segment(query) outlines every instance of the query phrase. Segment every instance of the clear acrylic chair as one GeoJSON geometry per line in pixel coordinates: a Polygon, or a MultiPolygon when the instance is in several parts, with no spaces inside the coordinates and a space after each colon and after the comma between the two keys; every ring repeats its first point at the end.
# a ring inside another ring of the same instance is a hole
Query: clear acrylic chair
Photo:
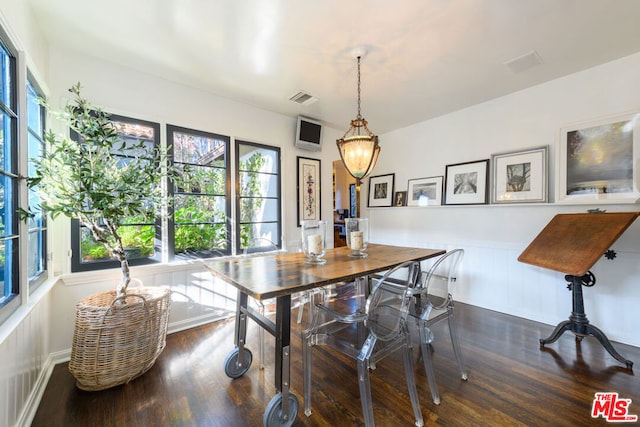
{"type": "MultiPolygon", "coordinates": [[[[342,304],[346,300],[338,300],[336,305],[325,302],[316,305],[311,327],[302,333],[303,349],[304,403],[306,416],[311,416],[312,348],[317,345],[328,345],[346,355],[357,360],[358,379],[363,415],[366,426],[374,426],[374,422],[369,371],[372,365],[397,350],[402,349],[406,380],[417,426],[423,426],[423,421],[414,376],[414,369],[407,318],[411,295],[410,288],[416,284],[406,279],[401,286],[387,286],[384,279],[402,269],[410,270],[406,277],[419,277],[419,262],[407,262],[389,271],[381,278],[375,281],[373,288],[364,305],[342,304]],[[363,327],[367,335],[360,346],[353,338],[354,333],[344,333],[345,328],[354,327],[363,327]]],[[[350,298],[349,302],[356,301],[350,298]]]]}
{"type": "Polygon", "coordinates": [[[447,318],[453,349],[462,379],[467,381],[468,377],[459,342],[455,319],[453,295],[458,269],[464,255],[464,249],[454,249],[439,257],[428,270],[422,272],[419,286],[415,289],[410,308],[409,315],[415,320],[419,331],[422,356],[434,403],[439,404],[440,400],[431,361],[431,350],[434,337],[430,327],[447,318]]]}
{"type": "MultiPolygon", "coordinates": [[[[409,311],[409,318],[417,328],[420,339],[420,347],[425,371],[431,392],[433,401],[437,406],[441,400],[438,390],[432,363],[431,353],[434,336],[429,327],[447,318],[455,356],[458,364],[462,379],[466,381],[468,377],[460,348],[454,313],[453,291],[457,278],[457,271],[464,254],[464,249],[456,249],[447,252],[436,260],[429,268],[421,272],[416,286],[410,290],[412,296],[409,311]]],[[[407,279],[404,275],[399,276],[397,272],[385,279],[388,286],[397,286],[407,279]]]]}

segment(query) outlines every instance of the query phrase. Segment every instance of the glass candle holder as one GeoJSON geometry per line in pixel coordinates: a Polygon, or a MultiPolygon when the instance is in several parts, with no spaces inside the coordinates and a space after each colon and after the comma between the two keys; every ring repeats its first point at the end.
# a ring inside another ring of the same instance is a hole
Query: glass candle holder
{"type": "Polygon", "coordinates": [[[326,263],[326,260],[322,259],[326,253],[326,239],[327,221],[311,220],[306,220],[301,222],[301,244],[306,263],[321,265],[326,263]]]}
{"type": "Polygon", "coordinates": [[[345,230],[347,246],[351,249],[350,257],[361,258],[367,257],[365,251],[367,248],[369,240],[369,227],[367,218],[345,218],[345,230]]]}

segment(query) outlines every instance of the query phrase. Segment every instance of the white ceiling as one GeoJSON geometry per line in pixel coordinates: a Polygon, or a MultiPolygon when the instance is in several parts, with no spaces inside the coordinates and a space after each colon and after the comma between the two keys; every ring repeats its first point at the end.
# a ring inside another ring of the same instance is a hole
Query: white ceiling
{"type": "Polygon", "coordinates": [[[227,0],[112,0],[99,2],[83,0],[28,0],[48,41],[55,44],[229,98],[292,116],[301,114],[324,121],[327,125],[346,130],[357,112],[355,47],[366,47],[367,53],[362,62],[362,112],[373,132],[384,133],[522,89],[640,51],[640,0],[227,0]],[[534,50],[543,62],[516,74],[504,63],[534,50]],[[296,104],[288,99],[301,89],[319,99],[309,107],[296,104]]]}

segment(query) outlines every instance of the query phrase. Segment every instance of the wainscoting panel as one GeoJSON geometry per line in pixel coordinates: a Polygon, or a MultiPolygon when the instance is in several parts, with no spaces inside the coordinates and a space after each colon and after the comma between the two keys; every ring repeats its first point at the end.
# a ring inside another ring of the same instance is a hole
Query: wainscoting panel
{"type": "Polygon", "coordinates": [[[44,391],[44,379],[48,376],[46,372],[49,353],[48,347],[50,328],[50,295],[46,293],[33,302],[19,309],[16,315],[22,319],[15,324],[11,325],[11,318],[3,327],[12,328],[0,345],[0,426],[28,425],[27,419],[30,420],[29,409],[38,398],[37,394],[41,395],[44,391]]]}
{"type": "MultiPolygon", "coordinates": [[[[461,268],[455,299],[465,303],[548,324],[550,334],[556,324],[569,318],[572,308],[572,297],[562,273],[522,263],[516,259],[555,214],[560,213],[558,207],[546,206],[525,210],[520,207],[442,207],[425,208],[378,208],[369,210],[371,240],[377,243],[449,249],[464,248],[466,252],[461,268]]],[[[636,326],[636,313],[640,303],[640,273],[639,220],[634,223],[613,246],[616,256],[612,261],[603,256],[592,268],[597,280],[596,286],[583,288],[585,311],[590,322],[603,330],[610,340],[640,347],[640,332],[636,326]]]]}

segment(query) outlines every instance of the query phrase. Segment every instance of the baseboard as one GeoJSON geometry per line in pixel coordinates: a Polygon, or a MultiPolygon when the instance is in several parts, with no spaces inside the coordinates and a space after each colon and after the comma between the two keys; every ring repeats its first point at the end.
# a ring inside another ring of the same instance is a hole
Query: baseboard
{"type": "Polygon", "coordinates": [[[43,395],[55,365],[69,360],[70,356],[70,350],[66,350],[56,353],[50,353],[43,365],[39,375],[33,388],[16,423],[16,427],[29,427],[31,424],[34,418],[43,395]]]}
{"type": "Polygon", "coordinates": [[[235,315],[235,311],[220,309],[214,312],[204,315],[170,323],[168,327],[167,333],[170,334],[189,329],[232,317],[235,315]]]}

